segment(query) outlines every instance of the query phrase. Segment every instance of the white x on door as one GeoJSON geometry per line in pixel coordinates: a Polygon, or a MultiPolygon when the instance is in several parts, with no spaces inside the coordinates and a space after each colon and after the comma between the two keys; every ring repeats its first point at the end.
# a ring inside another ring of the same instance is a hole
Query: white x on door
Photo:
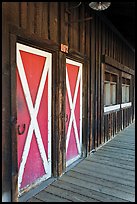
{"type": "Polygon", "coordinates": [[[82,149],[82,63],[79,63],[75,61],[68,59],[66,59],[66,91],[67,89],[66,96],[66,166],[70,165],[72,163],[81,157],[82,149]]]}
{"type": "Polygon", "coordinates": [[[32,47],[17,43],[16,48],[17,71],[16,69],[17,77],[17,139],[18,161],[18,184],[19,192],[23,189],[35,183],[46,179],[51,176],[51,78],[52,58],[52,54],[32,47]]]}

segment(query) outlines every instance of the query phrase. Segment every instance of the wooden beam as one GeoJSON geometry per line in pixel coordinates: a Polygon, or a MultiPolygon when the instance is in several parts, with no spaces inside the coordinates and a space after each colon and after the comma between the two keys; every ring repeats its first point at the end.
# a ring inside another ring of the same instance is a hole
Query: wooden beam
{"type": "Polygon", "coordinates": [[[114,59],[108,56],[104,55],[102,55],[102,63],[105,63],[114,67],[124,72],[126,72],[132,75],[134,75],[134,70],[129,67],[126,66],[120,63],[114,59]]]}
{"type": "Polygon", "coordinates": [[[17,153],[17,142],[16,131],[17,117],[16,100],[16,62],[16,51],[15,47],[16,43],[16,36],[12,34],[10,34],[10,56],[11,74],[11,128],[12,146],[12,202],[18,202],[18,170],[17,153]]]}

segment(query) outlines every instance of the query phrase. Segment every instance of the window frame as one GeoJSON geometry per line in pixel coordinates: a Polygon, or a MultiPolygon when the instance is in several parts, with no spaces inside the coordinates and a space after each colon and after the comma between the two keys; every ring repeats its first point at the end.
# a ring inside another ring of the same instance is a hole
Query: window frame
{"type": "Polygon", "coordinates": [[[117,97],[117,92],[118,80],[118,76],[117,74],[106,71],[105,71],[104,75],[107,74],[109,74],[109,80],[104,78],[104,107],[113,106],[111,105],[116,105],[118,100],[117,97]],[[106,104],[106,95],[105,84],[109,84],[110,86],[110,92],[109,90],[110,95],[109,99],[109,103],[106,104]],[[113,96],[113,93],[112,88],[114,84],[116,88],[115,87],[116,92],[115,90],[115,96],[113,96]],[[113,77],[113,75],[116,79],[114,82],[113,77]],[[113,98],[115,98],[115,100],[113,103],[113,98]]]}
{"type": "Polygon", "coordinates": [[[130,85],[126,84],[123,84],[122,82],[122,103],[126,103],[130,102],[130,85]],[[124,89],[124,97],[123,95],[123,87],[124,89]],[[127,90],[128,90],[128,99],[127,96],[127,90]],[[124,101],[123,99],[124,98],[124,101]],[[127,88],[128,88],[128,89],[127,89],[127,88]]]}

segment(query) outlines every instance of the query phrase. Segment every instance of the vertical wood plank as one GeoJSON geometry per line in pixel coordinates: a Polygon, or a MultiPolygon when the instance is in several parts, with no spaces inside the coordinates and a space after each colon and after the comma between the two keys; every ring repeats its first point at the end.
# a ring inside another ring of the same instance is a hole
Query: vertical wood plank
{"type": "Polygon", "coordinates": [[[18,200],[18,170],[17,153],[17,139],[16,130],[17,116],[16,99],[16,87],[17,89],[16,80],[16,36],[12,34],[10,34],[10,56],[11,74],[11,127],[12,145],[12,202],[17,202],[18,200]]]}
{"type": "Polygon", "coordinates": [[[105,46],[106,50],[105,49],[106,52],[105,53],[108,57],[109,53],[109,39],[108,30],[108,26],[106,24],[106,30],[105,28],[106,36],[105,44],[106,42],[105,46]]]}
{"type": "Polygon", "coordinates": [[[69,46],[69,40],[68,42],[69,34],[69,24],[67,23],[69,20],[69,15],[70,15],[67,11],[68,6],[68,2],[65,2],[64,11],[65,19],[65,23],[64,27],[65,25],[64,30],[64,43],[69,46]]]}
{"type": "Polygon", "coordinates": [[[91,122],[90,127],[91,125],[90,141],[90,150],[95,149],[95,142],[96,126],[95,128],[96,124],[96,115],[95,117],[96,111],[96,101],[95,103],[96,98],[95,91],[96,86],[95,82],[96,84],[95,76],[96,78],[95,65],[95,50],[96,52],[95,41],[95,16],[93,13],[93,17],[92,24],[90,21],[91,25],[91,36],[92,34],[91,43],[91,60],[92,58],[91,63],[91,86],[90,84],[91,88],[91,122]]]}
{"type": "Polygon", "coordinates": [[[58,54],[54,52],[52,55],[53,59],[54,59],[52,65],[52,100],[53,98],[52,103],[52,168],[53,176],[56,177],[58,176],[58,141],[59,135],[58,130],[59,116],[58,112],[59,108],[57,107],[59,106],[58,101],[59,81],[58,83],[59,79],[58,62],[58,54]]]}
{"type": "MultiPolygon", "coordinates": [[[[58,159],[59,163],[58,170],[58,174],[60,175],[65,171],[66,165],[66,122],[65,118],[66,114],[66,54],[62,52],[59,52],[59,96],[58,94],[59,100],[59,124],[58,122],[59,128],[59,149],[59,155],[58,159]]],[[[60,13],[58,19],[59,17],[60,24],[58,28],[59,29],[61,34],[60,33],[59,41],[60,43],[64,43],[65,41],[64,34],[65,24],[64,20],[65,16],[65,13],[64,8],[65,10],[64,4],[61,4],[60,2],[58,13],[60,13]]]]}
{"type": "Polygon", "coordinates": [[[87,101],[88,97],[88,72],[89,66],[88,62],[85,62],[84,65],[82,72],[82,97],[83,95],[82,100],[82,105],[83,103],[82,110],[82,124],[83,132],[82,130],[83,150],[83,154],[84,152],[83,156],[86,156],[88,149],[87,150],[88,146],[88,133],[89,135],[88,130],[88,99],[87,101]]]}
{"type": "Polygon", "coordinates": [[[114,113],[112,113],[112,137],[114,137],[114,130],[115,124],[114,117],[114,113]]]}
{"type": "Polygon", "coordinates": [[[134,88],[135,81],[135,77],[133,76],[131,76],[130,85],[130,100],[132,103],[132,122],[134,118],[135,116],[135,86],[134,88]]]}
{"type": "Polygon", "coordinates": [[[95,111],[96,111],[95,116],[96,120],[95,118],[96,123],[95,128],[96,128],[95,139],[95,147],[98,147],[98,87],[99,89],[98,84],[98,64],[99,60],[98,56],[99,58],[98,53],[99,47],[99,43],[98,39],[99,41],[98,24],[98,16],[96,16],[95,21],[96,22],[95,27],[95,34],[96,38],[95,43],[96,48],[95,57],[95,70],[96,74],[95,77],[96,85],[95,92],[96,90],[95,95],[95,103],[96,101],[95,111]]]}
{"type": "Polygon", "coordinates": [[[113,59],[114,55],[114,43],[113,36],[114,34],[112,30],[111,33],[111,43],[112,41],[111,46],[111,56],[113,59]]]}
{"type": "Polygon", "coordinates": [[[58,36],[59,38],[58,33],[58,2],[49,2],[49,30],[50,34],[49,39],[55,42],[58,42],[58,36]]]}
{"type": "Polygon", "coordinates": [[[27,25],[28,31],[30,34],[34,33],[34,29],[35,15],[35,3],[33,2],[28,2],[28,13],[27,18],[28,16],[27,21],[27,25]]]}
{"type": "Polygon", "coordinates": [[[98,41],[99,41],[98,54],[99,55],[98,58],[98,137],[99,139],[98,144],[101,144],[102,143],[101,139],[102,137],[101,133],[102,135],[101,128],[101,67],[102,69],[101,64],[101,47],[102,49],[101,42],[101,29],[102,29],[101,25],[101,21],[99,19],[98,32],[99,32],[98,37],[99,38],[98,41]]]}
{"type": "Polygon", "coordinates": [[[42,7],[43,5],[42,10],[42,25],[41,34],[42,38],[47,39],[48,39],[48,2],[43,2],[43,3],[42,7]]]}
{"type": "Polygon", "coordinates": [[[21,2],[20,5],[21,3],[20,7],[21,5],[21,13],[20,11],[21,19],[21,28],[26,29],[27,29],[27,18],[28,12],[27,11],[28,7],[28,3],[26,2],[21,2]]]}
{"type": "Polygon", "coordinates": [[[105,39],[106,41],[105,32],[105,25],[102,21],[102,37],[101,41],[102,45],[102,55],[105,55],[105,39]]]}
{"type": "Polygon", "coordinates": [[[90,21],[86,21],[88,22],[85,22],[85,37],[86,35],[85,40],[85,53],[88,58],[90,55],[90,21]]]}
{"type": "Polygon", "coordinates": [[[87,103],[87,122],[88,126],[87,131],[87,136],[84,137],[88,137],[87,140],[88,138],[87,146],[87,150],[89,153],[91,148],[92,142],[92,140],[90,140],[90,134],[92,130],[91,124],[90,120],[91,122],[91,97],[90,99],[91,95],[91,85],[90,87],[91,83],[91,71],[90,67],[91,67],[90,61],[88,61],[88,65],[87,76],[87,83],[88,81],[87,86],[87,100],[88,98],[87,103]]]}
{"type": "Polygon", "coordinates": [[[59,40],[60,44],[63,43],[61,44],[65,44],[65,37],[64,32],[65,34],[65,28],[66,24],[64,20],[65,18],[65,4],[62,4],[60,1],[59,6],[59,32],[60,30],[59,34],[60,32],[59,36],[59,40]]]}
{"type": "Polygon", "coordinates": [[[58,102],[59,108],[58,106],[59,114],[59,119],[58,124],[59,130],[58,137],[59,135],[58,142],[58,174],[59,176],[62,175],[63,171],[65,170],[66,160],[66,142],[65,125],[65,119],[66,105],[65,107],[66,101],[66,79],[65,81],[66,75],[66,58],[64,53],[60,52],[59,55],[59,89],[58,97],[59,103],[58,102]]]}
{"type": "MultiPolygon", "coordinates": [[[[106,132],[105,124],[106,125],[105,119],[106,117],[104,115],[104,87],[105,71],[105,65],[103,62],[101,65],[101,140],[102,144],[105,142],[106,132]]],[[[106,41],[105,34],[105,25],[102,21],[102,27],[101,31],[102,29],[101,42],[102,45],[101,50],[101,54],[104,55],[105,53],[105,39],[106,41]]]]}
{"type": "Polygon", "coordinates": [[[112,57],[111,56],[111,47],[112,49],[111,44],[111,31],[109,27],[108,30],[108,56],[112,57]]]}
{"type": "Polygon", "coordinates": [[[43,6],[43,2],[35,2],[35,24],[34,31],[37,35],[41,37],[42,23],[42,18],[43,6]]]}
{"type": "Polygon", "coordinates": [[[79,16],[78,15],[78,11],[77,13],[74,9],[73,15],[74,17],[74,21],[76,21],[74,24],[73,22],[74,26],[73,25],[74,33],[73,37],[74,43],[74,48],[77,52],[79,49],[78,50],[79,46],[79,44],[78,46],[80,34],[79,33],[79,24],[78,20],[79,16]]]}
{"type": "Polygon", "coordinates": [[[113,36],[113,58],[116,59],[116,38],[114,33],[113,36]]]}
{"type": "Polygon", "coordinates": [[[106,121],[107,121],[106,126],[106,141],[110,140],[109,139],[109,114],[107,114],[106,117],[107,118],[106,121]]]}
{"type": "Polygon", "coordinates": [[[117,56],[118,52],[117,45],[117,35],[115,38],[115,59],[118,60],[117,56]]]}
{"type": "Polygon", "coordinates": [[[108,140],[112,139],[111,138],[111,113],[109,113],[108,116],[108,140]]]}
{"type": "Polygon", "coordinates": [[[105,126],[104,121],[104,81],[105,75],[104,77],[105,69],[105,65],[103,62],[101,65],[101,111],[100,115],[101,119],[101,131],[100,129],[101,133],[101,141],[102,145],[104,142],[104,136],[105,138],[104,131],[104,124],[105,126]]]}
{"type": "MultiPolygon", "coordinates": [[[[83,20],[80,24],[79,22],[79,37],[80,35],[79,40],[79,48],[80,54],[81,52],[84,56],[85,52],[85,48],[84,50],[85,46],[85,35],[86,37],[85,30],[85,23],[83,20]]],[[[85,17],[85,8],[83,4],[82,4],[80,8],[79,9],[79,19],[84,19],[85,17]]]]}
{"type": "Polygon", "coordinates": [[[13,24],[19,27],[20,23],[20,16],[19,9],[20,11],[19,6],[20,8],[20,2],[8,2],[7,5],[7,9],[8,19],[7,20],[13,24]]]}
{"type": "Polygon", "coordinates": [[[106,142],[106,115],[104,115],[104,142],[106,142]]]}
{"type": "Polygon", "coordinates": [[[8,22],[9,18],[9,2],[3,2],[2,5],[2,202],[11,202],[11,192],[12,186],[11,188],[12,182],[11,173],[12,169],[12,165],[11,161],[12,159],[11,150],[11,146],[10,125],[10,65],[9,58],[10,60],[9,45],[9,41],[10,43],[9,36],[8,22]]]}
{"type": "MultiPolygon", "coordinates": [[[[74,49],[74,26],[75,24],[74,23],[70,23],[69,25],[70,33],[69,38],[70,48],[73,49],[74,49]]],[[[70,12],[70,16],[69,21],[72,22],[74,21],[74,15],[72,9],[70,12]]]]}

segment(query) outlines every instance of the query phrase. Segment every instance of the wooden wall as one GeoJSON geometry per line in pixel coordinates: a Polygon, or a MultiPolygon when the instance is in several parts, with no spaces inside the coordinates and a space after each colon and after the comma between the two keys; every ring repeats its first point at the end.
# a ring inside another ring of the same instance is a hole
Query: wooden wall
{"type": "MultiPolygon", "coordinates": [[[[2,100],[2,192],[8,194],[7,199],[11,200],[11,186],[14,184],[10,176],[15,173],[14,178],[15,183],[17,179],[17,171],[15,163],[17,157],[13,153],[13,148],[16,144],[15,138],[12,134],[16,129],[16,118],[12,117],[14,102],[14,97],[15,91],[11,90],[11,84],[14,84],[15,77],[11,71],[15,71],[15,56],[12,61],[13,68],[11,68],[11,53],[15,51],[15,44],[11,38],[15,41],[19,41],[31,44],[42,49],[52,50],[54,60],[53,67],[53,80],[52,85],[53,89],[52,118],[52,127],[54,148],[53,161],[53,176],[60,176],[65,170],[65,95],[66,91],[65,78],[65,63],[66,57],[77,60],[83,63],[83,116],[83,128],[82,132],[83,136],[83,155],[85,156],[93,149],[104,143],[105,139],[108,140],[115,132],[119,130],[122,124],[118,119],[121,113],[111,114],[104,116],[103,109],[103,81],[106,64],[109,63],[120,70],[120,64],[125,72],[132,74],[134,79],[134,51],[129,45],[110,23],[103,17],[98,15],[83,3],[79,8],[72,9],[69,2],[2,2],[2,93],[3,91],[2,100]],[[60,47],[61,43],[67,45],[69,49],[69,53],[67,54],[60,51],[60,47]],[[13,106],[11,106],[11,99],[12,101],[13,106]]],[[[132,105],[132,110],[123,110],[123,114],[127,115],[123,125],[125,128],[133,120],[134,108],[132,105]]],[[[13,189],[12,200],[17,200],[13,189]]],[[[131,97],[134,102],[134,90],[131,97]]],[[[131,86],[134,87],[134,80],[131,86]]]]}

